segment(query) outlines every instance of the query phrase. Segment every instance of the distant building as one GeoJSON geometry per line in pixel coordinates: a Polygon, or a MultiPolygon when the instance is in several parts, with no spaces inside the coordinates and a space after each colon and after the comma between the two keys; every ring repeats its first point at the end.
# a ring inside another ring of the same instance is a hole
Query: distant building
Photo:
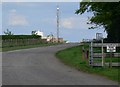
{"type": "Polygon", "coordinates": [[[101,40],[103,38],[103,34],[101,33],[96,33],[96,40],[101,40]]]}
{"type": "MultiPolygon", "coordinates": [[[[58,39],[56,37],[52,36],[53,37],[50,36],[48,37],[44,37],[41,39],[46,39],[47,42],[53,42],[57,43],[58,41],[58,39]]],[[[63,38],[59,38],[59,42],[62,43],[64,42],[63,38]]]]}
{"type": "Polygon", "coordinates": [[[37,30],[33,31],[32,30],[32,35],[38,35],[42,37],[43,37],[43,32],[38,31],[40,30],[36,31],[37,30]]]}
{"type": "Polygon", "coordinates": [[[82,42],[91,42],[93,40],[91,39],[83,39],[82,42]]]}
{"type": "Polygon", "coordinates": [[[43,42],[56,42],[54,43],[60,42],[60,43],[64,42],[63,38],[61,38],[57,39],[53,34],[47,35],[49,36],[44,36],[42,31],[41,33],[38,29],[38,31],[34,30],[36,31],[32,31],[31,34],[34,35],[40,35],[43,42]],[[59,40],[59,41],[58,42],[58,40],[59,40]]]}
{"type": "Polygon", "coordinates": [[[59,42],[62,43],[64,42],[63,38],[59,38],[59,42]]]}

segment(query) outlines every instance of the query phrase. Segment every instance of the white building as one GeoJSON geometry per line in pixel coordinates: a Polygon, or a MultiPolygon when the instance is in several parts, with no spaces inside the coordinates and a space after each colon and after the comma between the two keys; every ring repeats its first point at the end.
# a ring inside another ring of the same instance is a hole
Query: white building
{"type": "MultiPolygon", "coordinates": [[[[42,31],[41,33],[38,29],[38,31],[34,30],[36,31],[32,31],[31,34],[33,35],[37,35],[41,36],[41,39],[46,40],[48,42],[58,42],[58,39],[51,34],[47,36],[44,36],[42,31]]],[[[59,38],[59,41],[62,42],[63,42],[63,38],[59,38]]]]}
{"type": "Polygon", "coordinates": [[[43,32],[38,31],[40,30],[36,31],[37,30],[33,31],[32,30],[32,34],[38,35],[42,37],[43,37],[43,32]]]}
{"type": "Polygon", "coordinates": [[[46,39],[49,43],[54,37],[54,36],[49,35],[47,36],[42,37],[42,39],[46,39]]]}

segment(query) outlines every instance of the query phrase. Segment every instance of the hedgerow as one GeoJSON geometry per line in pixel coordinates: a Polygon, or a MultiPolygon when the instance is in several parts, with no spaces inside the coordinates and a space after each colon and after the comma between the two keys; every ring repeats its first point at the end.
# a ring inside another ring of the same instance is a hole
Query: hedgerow
{"type": "Polygon", "coordinates": [[[36,39],[40,38],[41,40],[41,36],[37,35],[0,35],[0,38],[2,38],[2,40],[9,39],[36,39]]]}

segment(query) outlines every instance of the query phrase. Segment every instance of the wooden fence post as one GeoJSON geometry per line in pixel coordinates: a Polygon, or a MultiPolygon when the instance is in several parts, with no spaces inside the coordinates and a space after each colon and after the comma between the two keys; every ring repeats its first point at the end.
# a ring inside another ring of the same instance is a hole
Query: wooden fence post
{"type": "Polygon", "coordinates": [[[82,60],[86,59],[85,58],[85,50],[83,46],[82,48],[82,60]]]}
{"type": "Polygon", "coordinates": [[[110,52],[110,60],[109,67],[112,68],[112,52],[110,52]]]}
{"type": "Polygon", "coordinates": [[[86,61],[88,65],[89,54],[89,50],[87,48],[86,53],[86,61]]]}
{"type": "Polygon", "coordinates": [[[91,40],[90,51],[90,56],[89,65],[93,66],[93,42],[91,40]]]}
{"type": "Polygon", "coordinates": [[[102,67],[104,67],[104,62],[105,64],[104,59],[104,53],[103,42],[103,38],[102,40],[102,48],[101,46],[102,54],[102,67]]]}

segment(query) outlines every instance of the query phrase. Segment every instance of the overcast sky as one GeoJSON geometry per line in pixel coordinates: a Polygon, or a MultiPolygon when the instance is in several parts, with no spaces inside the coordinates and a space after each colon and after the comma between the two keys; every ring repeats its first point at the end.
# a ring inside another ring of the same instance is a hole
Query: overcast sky
{"type": "Polygon", "coordinates": [[[72,41],[73,42],[80,41],[84,38],[85,39],[90,39],[95,38],[95,34],[99,32],[99,33],[104,33],[104,36],[106,36],[105,32],[103,32],[104,30],[105,29],[100,29],[90,30],[87,28],[91,26],[85,23],[88,21],[88,17],[91,16],[91,13],[86,13],[82,15],[76,15],[75,12],[79,7],[79,3],[77,2],[64,2],[60,3],[52,2],[3,2],[2,5],[2,34],[7,28],[15,34],[31,34],[31,31],[36,30],[38,30],[44,32],[44,36],[48,36],[47,35],[52,33],[53,34],[56,36],[56,16],[56,12],[57,4],[59,4],[60,12],[60,37],[62,37],[66,40],[72,41]]]}

